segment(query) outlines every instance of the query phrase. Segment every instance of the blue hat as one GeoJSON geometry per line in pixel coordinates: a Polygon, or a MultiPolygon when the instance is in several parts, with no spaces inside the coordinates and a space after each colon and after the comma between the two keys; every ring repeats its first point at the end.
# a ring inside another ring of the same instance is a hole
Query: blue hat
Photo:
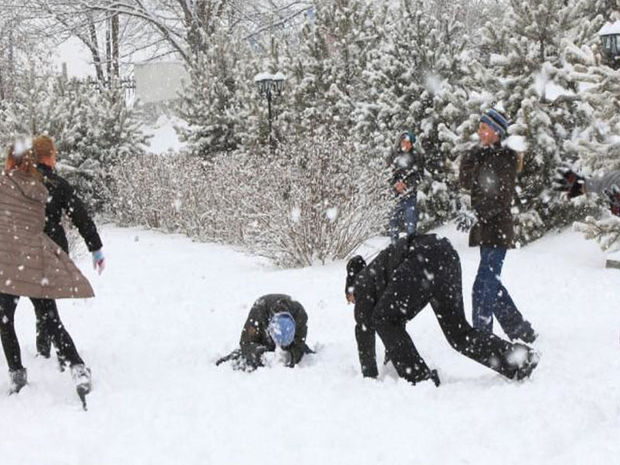
{"type": "Polygon", "coordinates": [[[506,116],[505,116],[496,109],[492,108],[487,111],[479,120],[487,125],[502,139],[506,136],[508,127],[510,123],[506,116]]]}
{"type": "Polygon", "coordinates": [[[400,141],[404,140],[402,139],[408,139],[413,145],[416,141],[416,136],[410,131],[405,131],[400,135],[399,140],[400,141]]]}
{"type": "Polygon", "coordinates": [[[271,318],[268,325],[268,333],[276,345],[280,347],[287,347],[294,341],[296,325],[294,319],[289,312],[280,312],[274,314],[271,318]]]}

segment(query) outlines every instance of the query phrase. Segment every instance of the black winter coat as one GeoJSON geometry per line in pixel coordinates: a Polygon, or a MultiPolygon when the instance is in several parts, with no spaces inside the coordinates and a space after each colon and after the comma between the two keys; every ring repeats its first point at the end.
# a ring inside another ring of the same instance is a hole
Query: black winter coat
{"type": "Polygon", "coordinates": [[[414,151],[404,153],[399,150],[394,152],[390,162],[392,170],[391,187],[401,180],[407,187],[406,191],[399,193],[394,190],[395,195],[406,197],[417,194],[418,185],[422,178],[424,167],[424,161],[422,155],[414,151]]]}
{"type": "Polygon", "coordinates": [[[69,183],[52,169],[45,165],[38,165],[38,170],[43,176],[42,182],[48,191],[48,199],[46,207],[46,219],[44,232],[68,254],[68,241],[61,221],[63,212],[67,214],[85,241],[89,251],[93,252],[102,248],[102,243],[96,227],[85,206],[69,183]]]}
{"type": "Polygon", "coordinates": [[[260,366],[260,355],[266,351],[274,351],[276,347],[268,332],[269,321],[275,313],[284,312],[290,313],[296,324],[294,340],[289,346],[283,349],[292,355],[288,366],[293,366],[301,361],[304,354],[311,351],[306,345],[307,327],[308,316],[302,305],[287,295],[281,294],[269,294],[261,297],[255,302],[251,309],[241,334],[240,343],[241,352],[246,362],[253,366],[260,366]]]}
{"type": "MultiPolygon", "coordinates": [[[[426,273],[423,263],[432,263],[433,267],[440,266],[438,256],[446,247],[451,248],[447,240],[438,238],[435,234],[421,234],[400,239],[379,253],[375,259],[356,276],[354,287],[356,328],[355,330],[362,373],[366,377],[376,377],[378,373],[376,362],[375,339],[376,332],[374,327],[373,314],[375,307],[383,295],[386,288],[391,281],[396,270],[407,260],[414,260],[421,265],[414,267],[416,273],[426,273]]],[[[424,307],[429,301],[409,302],[414,307],[424,307]]]]}
{"type": "Polygon", "coordinates": [[[470,231],[469,246],[514,247],[514,230],[511,206],[515,190],[515,181],[517,170],[517,154],[512,150],[498,144],[490,147],[480,147],[462,157],[459,176],[460,184],[471,192],[471,203],[478,221],[470,231]]]}

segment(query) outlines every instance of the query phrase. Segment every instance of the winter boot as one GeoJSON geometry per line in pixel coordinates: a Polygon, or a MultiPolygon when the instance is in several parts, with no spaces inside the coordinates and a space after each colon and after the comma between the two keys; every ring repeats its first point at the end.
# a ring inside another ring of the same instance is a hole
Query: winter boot
{"type": "Polygon", "coordinates": [[[411,383],[415,385],[422,381],[430,380],[434,383],[436,387],[439,387],[441,382],[437,372],[437,370],[429,370],[423,377],[411,383]]]}
{"type": "Polygon", "coordinates": [[[23,367],[16,370],[10,370],[9,373],[10,380],[9,381],[9,394],[14,394],[19,392],[27,383],[27,370],[23,367]]]}
{"type": "Polygon", "coordinates": [[[516,370],[515,377],[518,381],[530,377],[532,372],[537,366],[539,362],[540,358],[539,354],[533,350],[529,349],[528,352],[527,357],[518,369],[516,370]]]}
{"type": "Polygon", "coordinates": [[[437,370],[431,370],[430,375],[430,379],[432,380],[436,387],[439,387],[441,383],[438,375],[437,370]]]}
{"type": "Polygon", "coordinates": [[[524,342],[529,344],[533,343],[536,339],[538,335],[534,330],[531,325],[528,321],[524,321],[520,327],[516,334],[510,337],[511,340],[519,339],[524,342]]]}
{"type": "Polygon", "coordinates": [[[83,364],[76,364],[71,367],[71,374],[74,381],[76,387],[76,391],[82,402],[82,404],[85,411],[87,409],[86,404],[86,395],[90,393],[92,387],[91,380],[91,373],[90,369],[83,364]]]}

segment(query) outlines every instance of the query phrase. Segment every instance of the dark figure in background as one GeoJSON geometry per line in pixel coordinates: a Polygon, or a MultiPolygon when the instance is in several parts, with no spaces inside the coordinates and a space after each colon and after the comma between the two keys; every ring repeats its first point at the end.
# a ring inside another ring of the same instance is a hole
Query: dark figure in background
{"type": "Polygon", "coordinates": [[[399,144],[389,161],[392,169],[391,187],[397,198],[397,203],[390,219],[390,236],[393,243],[399,238],[400,232],[404,230],[407,235],[414,235],[417,231],[418,216],[417,201],[417,189],[424,170],[423,159],[420,154],[414,150],[413,145],[416,140],[415,136],[412,132],[406,131],[399,136],[399,144]]]}
{"type": "Polygon", "coordinates": [[[355,304],[355,331],[362,374],[366,377],[374,377],[378,375],[375,346],[375,331],[379,335],[386,349],[386,357],[391,360],[400,377],[414,384],[429,379],[439,386],[439,378],[435,370],[430,370],[418,352],[405,327],[406,323],[417,315],[426,305],[430,303],[446,339],[455,350],[511,379],[528,378],[538,362],[538,355],[525,345],[507,342],[492,334],[471,327],[465,317],[463,304],[460,259],[447,239],[440,239],[434,234],[402,238],[385,249],[367,266],[360,256],[353,257],[347,265],[346,296],[348,301],[355,304]]]}
{"type": "Polygon", "coordinates": [[[511,212],[511,205],[514,194],[518,160],[516,152],[500,143],[506,134],[509,123],[505,116],[495,109],[491,109],[481,117],[478,130],[480,146],[464,156],[461,162],[459,178],[462,186],[471,192],[471,202],[477,221],[472,227],[469,237],[469,246],[480,247],[481,258],[472,293],[473,327],[488,332],[493,332],[493,316],[495,316],[505,333],[511,340],[520,339],[528,343],[535,341],[536,335],[530,323],[523,318],[508,292],[501,282],[501,273],[505,257],[508,249],[514,247],[513,219],[511,212]]]}
{"type": "Polygon", "coordinates": [[[569,199],[586,194],[595,193],[601,195],[608,204],[612,215],[620,216],[620,170],[611,171],[602,176],[598,177],[586,178],[579,174],[568,168],[558,168],[557,175],[553,182],[553,186],[555,190],[566,193],[569,199]]]}
{"type": "Polygon", "coordinates": [[[287,366],[292,367],[299,363],[306,353],[312,353],[311,349],[306,345],[307,327],[308,316],[302,305],[287,295],[281,294],[269,294],[261,297],[255,302],[250,311],[240,337],[240,347],[227,356],[217,361],[216,366],[224,362],[231,361],[235,369],[251,371],[263,365],[262,356],[265,352],[273,352],[278,347],[289,354],[287,366]]]}
{"type": "MultiPolygon", "coordinates": [[[[63,214],[67,215],[84,240],[93,257],[93,266],[101,273],[105,265],[102,249],[102,243],[96,227],[86,208],[71,185],[55,171],[56,159],[56,149],[52,139],[44,134],[33,139],[33,149],[37,164],[37,169],[42,176],[42,181],[48,192],[48,198],[45,213],[45,224],[44,231],[65,253],[69,253],[68,241],[62,223],[63,214]]],[[[52,300],[40,300],[34,302],[37,319],[37,330],[36,345],[38,354],[49,359],[52,340],[51,336],[47,330],[46,317],[57,313],[56,301],[52,300]]],[[[59,354],[59,360],[62,368],[66,361],[59,354]]]]}

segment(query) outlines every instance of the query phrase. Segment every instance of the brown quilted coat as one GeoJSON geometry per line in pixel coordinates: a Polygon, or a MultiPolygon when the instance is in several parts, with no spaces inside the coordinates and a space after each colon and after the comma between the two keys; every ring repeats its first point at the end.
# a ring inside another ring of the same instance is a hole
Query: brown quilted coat
{"type": "Polygon", "coordinates": [[[93,297],[94,293],[90,284],[66,253],[48,237],[44,234],[45,210],[47,191],[41,182],[15,169],[8,174],[0,175],[0,292],[11,295],[50,299],[69,298],[82,298],[93,297]]]}

